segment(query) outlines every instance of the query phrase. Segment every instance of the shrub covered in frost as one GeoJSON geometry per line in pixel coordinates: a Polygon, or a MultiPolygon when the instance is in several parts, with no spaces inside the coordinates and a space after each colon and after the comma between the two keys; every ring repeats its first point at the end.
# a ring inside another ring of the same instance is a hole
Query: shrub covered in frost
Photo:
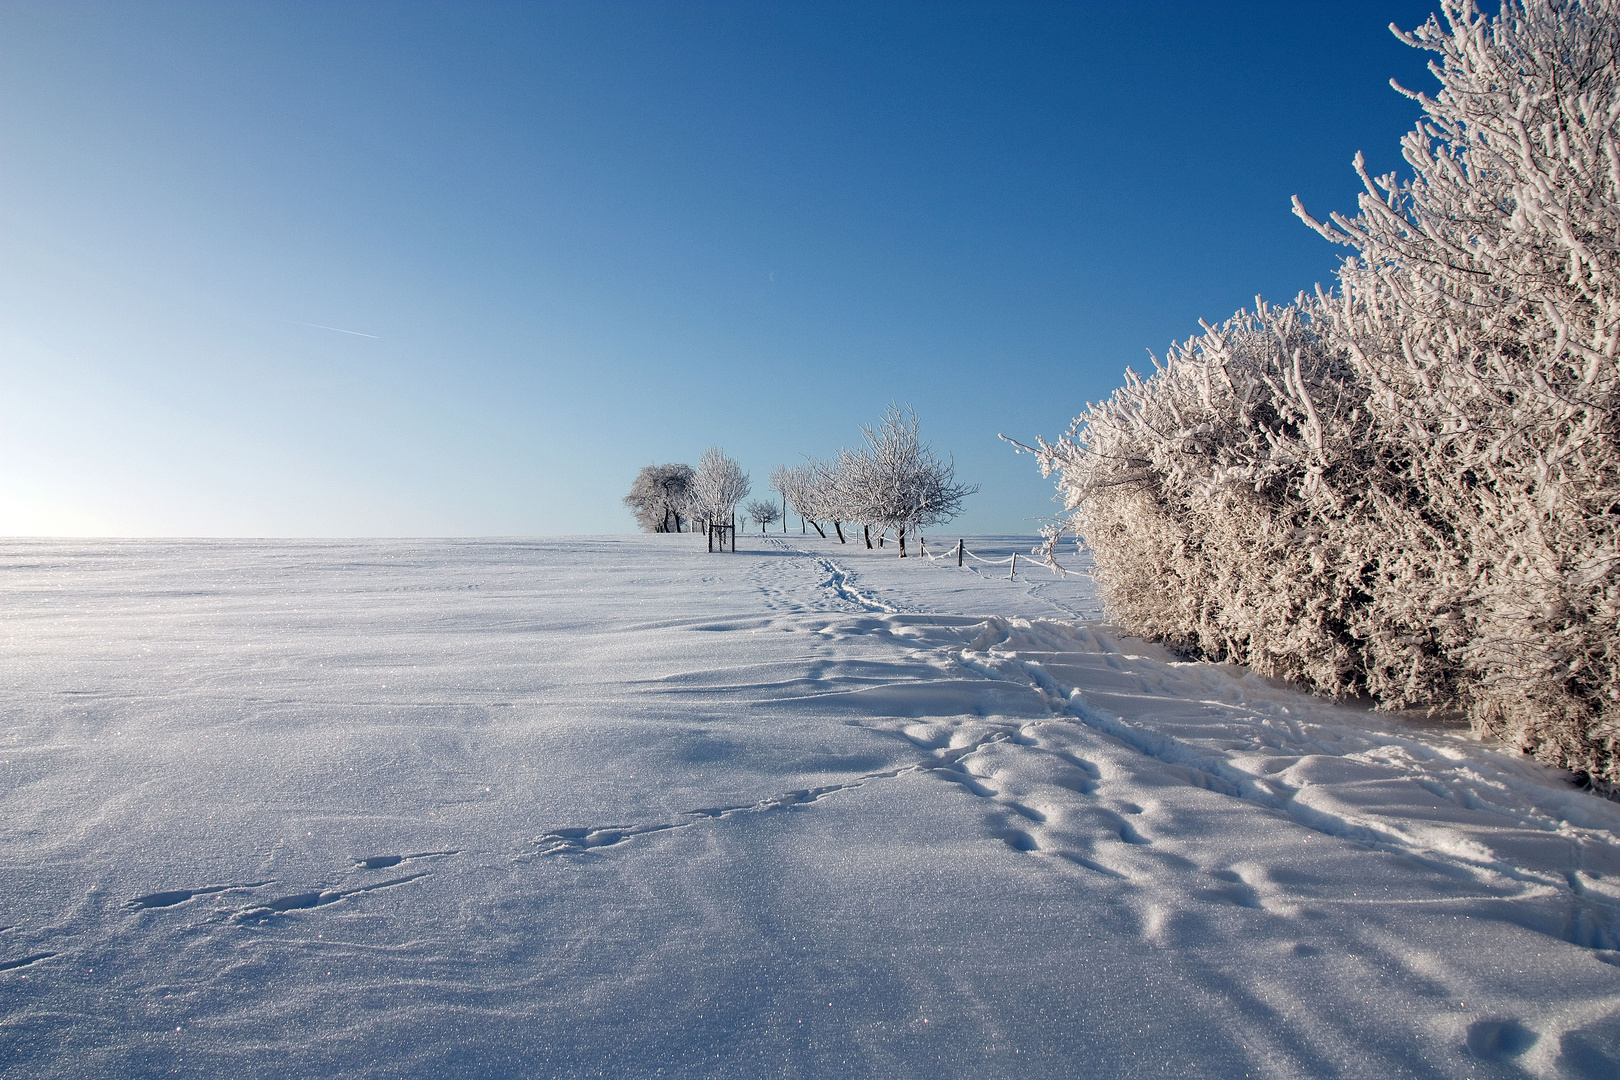
{"type": "Polygon", "coordinates": [[[1355,216],[1301,217],[1330,240],[1351,246],[1335,293],[1244,313],[1171,351],[1150,378],[1137,378],[1078,419],[1067,437],[1035,447],[1044,471],[1057,473],[1072,525],[1091,548],[1116,618],[1141,632],[1339,694],[1366,691],[1385,703],[1464,707],[1477,727],[1610,785],[1620,782],[1620,151],[1620,0],[1506,0],[1498,17],[1484,16],[1471,0],[1444,0],[1442,14],[1402,39],[1436,54],[1437,96],[1418,95],[1425,117],[1402,142],[1414,178],[1371,177],[1356,157],[1366,189],[1355,216]]]}

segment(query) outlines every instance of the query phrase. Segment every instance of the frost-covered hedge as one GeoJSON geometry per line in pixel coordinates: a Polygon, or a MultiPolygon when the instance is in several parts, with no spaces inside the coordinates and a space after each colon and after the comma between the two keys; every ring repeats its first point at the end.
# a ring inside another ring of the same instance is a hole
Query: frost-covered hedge
{"type": "Polygon", "coordinates": [[[1151,377],[1137,378],[1077,419],[1066,437],[1036,446],[1044,472],[1058,474],[1071,525],[1092,550],[1114,617],[1139,632],[1337,694],[1368,693],[1384,704],[1464,708],[1475,726],[1606,785],[1620,784],[1620,201],[1620,0],[1505,0],[1497,17],[1482,14],[1472,1],[1443,0],[1442,16],[1402,38],[1436,54],[1437,96],[1416,95],[1426,116],[1402,142],[1413,180],[1367,175],[1358,214],[1317,222],[1296,204],[1299,215],[1330,240],[1350,246],[1335,292],[1245,312],[1170,351],[1151,377]]]}

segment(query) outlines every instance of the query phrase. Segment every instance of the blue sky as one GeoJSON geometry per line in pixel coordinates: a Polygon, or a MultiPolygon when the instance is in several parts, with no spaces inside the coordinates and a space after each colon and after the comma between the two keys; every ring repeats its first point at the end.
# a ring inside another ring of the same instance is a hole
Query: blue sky
{"type": "Polygon", "coordinates": [[[1330,277],[1340,254],[1290,215],[1296,192],[1318,216],[1355,207],[1354,151],[1380,172],[1400,166],[1398,141],[1418,114],[1387,82],[1430,89],[1425,60],[1385,29],[1426,19],[1430,3],[533,3],[106,3],[6,0],[0,14],[0,534],[224,536],[515,535],[629,531],[620,499],[641,464],[696,458],[718,442],[764,485],[770,468],[852,444],[891,400],[915,407],[927,438],[982,489],[952,531],[1030,531],[1055,509],[1051,484],[995,437],[1053,435],[1166,345],[1262,296],[1279,301],[1330,277]]]}

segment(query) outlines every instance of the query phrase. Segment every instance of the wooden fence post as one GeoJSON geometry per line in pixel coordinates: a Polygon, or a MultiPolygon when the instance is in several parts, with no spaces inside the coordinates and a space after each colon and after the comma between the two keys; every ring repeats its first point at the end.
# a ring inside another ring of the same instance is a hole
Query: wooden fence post
{"type": "Polygon", "coordinates": [[[1016,552],[1012,555],[1011,562],[1011,571],[1009,576],[1009,580],[1015,580],[1016,570],[1017,554],[1016,552]]]}
{"type": "Polygon", "coordinates": [[[957,564],[959,568],[963,566],[964,541],[959,538],[957,564]]]}

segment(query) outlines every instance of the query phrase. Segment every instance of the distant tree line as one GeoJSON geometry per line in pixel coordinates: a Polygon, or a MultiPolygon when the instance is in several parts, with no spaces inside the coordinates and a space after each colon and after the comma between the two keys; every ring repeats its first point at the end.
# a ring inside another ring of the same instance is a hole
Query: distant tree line
{"type": "Polygon", "coordinates": [[[861,428],[865,445],[854,450],[843,449],[829,461],[808,460],[803,466],[778,468],[771,474],[771,483],[799,515],[825,537],[821,522],[831,523],[839,542],[845,542],[844,523],[859,523],[866,547],[873,547],[872,532],[875,527],[880,541],[891,530],[895,533],[900,557],[906,557],[906,534],[947,521],[959,514],[964,499],[979,487],[957,483],[953,459],[939,460],[920,438],[918,420],[912,410],[891,406],[877,425],[861,428]]]}
{"type": "Polygon", "coordinates": [[[696,470],[685,464],[648,465],[639,472],[623,501],[635,517],[639,526],[646,532],[683,532],[711,523],[733,522],[738,504],[749,494],[751,486],[748,475],[717,446],[711,446],[702,457],[696,470]]]}
{"type": "MultiPolygon", "coordinates": [[[[920,438],[918,421],[912,410],[891,406],[877,425],[861,428],[865,445],[853,450],[845,449],[828,461],[810,460],[798,467],[779,467],[771,473],[771,484],[790,508],[826,538],[825,524],[830,524],[840,542],[846,542],[845,524],[858,524],[868,549],[892,531],[897,539],[900,557],[907,557],[906,534],[950,520],[959,513],[964,499],[979,488],[957,483],[953,459],[940,460],[920,438]]],[[[717,447],[710,447],[695,470],[685,464],[649,465],[641,470],[624,500],[645,532],[679,532],[709,522],[731,522],[750,490],[749,477],[717,447]]],[[[785,511],[769,500],[755,500],[742,508],[762,528],[784,518],[785,511]]]]}
{"type": "Polygon", "coordinates": [[[1365,188],[1358,214],[1315,221],[1296,200],[1296,213],[1327,239],[1350,248],[1334,290],[1254,307],[1174,348],[1147,379],[1128,372],[1126,386],[1079,417],[1066,437],[1032,447],[1045,474],[1056,473],[1071,527],[1091,550],[1113,617],[1137,633],[1340,695],[1366,694],[1384,705],[1463,710],[1477,729],[1613,789],[1620,784],[1620,83],[1620,4],[1613,0],[1504,0],[1493,17],[1468,0],[1441,0],[1442,15],[1401,38],[1436,55],[1437,95],[1411,94],[1425,113],[1402,147],[1413,177],[1374,176],[1355,158],[1365,188]]]}

